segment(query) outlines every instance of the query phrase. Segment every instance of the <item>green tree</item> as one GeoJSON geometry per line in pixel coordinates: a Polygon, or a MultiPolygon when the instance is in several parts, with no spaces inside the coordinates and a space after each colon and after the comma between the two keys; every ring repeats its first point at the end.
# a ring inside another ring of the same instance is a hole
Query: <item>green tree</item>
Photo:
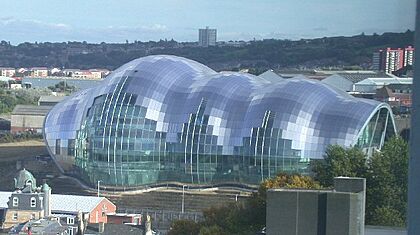
{"type": "Polygon", "coordinates": [[[322,186],[328,187],[332,186],[334,177],[342,176],[353,177],[366,177],[368,169],[367,159],[365,154],[361,150],[357,148],[352,148],[346,149],[340,146],[336,145],[332,145],[327,148],[326,153],[323,160],[318,161],[314,162],[312,167],[315,174],[315,179],[320,182],[322,186]]]}
{"type": "Polygon", "coordinates": [[[386,226],[399,227],[405,227],[405,222],[403,218],[403,215],[398,211],[392,208],[388,207],[378,207],[373,211],[374,217],[371,218],[370,224],[386,226]]]}
{"type": "Polygon", "coordinates": [[[375,152],[370,159],[360,150],[356,148],[350,148],[346,149],[335,145],[328,147],[324,160],[315,162],[313,166],[315,177],[322,185],[328,187],[332,186],[334,177],[340,176],[359,177],[366,178],[367,183],[366,194],[366,223],[373,225],[402,226],[406,220],[407,195],[408,185],[408,145],[401,137],[394,137],[387,141],[384,145],[381,151],[375,152]],[[393,214],[394,218],[389,217],[393,214]]]}
{"type": "Polygon", "coordinates": [[[213,226],[205,226],[201,227],[199,235],[224,235],[227,233],[224,233],[220,227],[216,225],[211,225],[213,226]]]}
{"type": "Polygon", "coordinates": [[[408,189],[408,171],[409,153],[408,144],[401,137],[394,137],[385,143],[382,151],[374,154],[370,160],[370,171],[367,180],[367,215],[366,219],[369,224],[400,226],[399,220],[404,221],[406,220],[407,199],[408,189]],[[382,214],[383,210],[391,211],[396,211],[399,213],[394,213],[395,220],[386,219],[381,222],[381,218],[384,218],[382,214]],[[394,224],[390,224],[390,221],[394,221],[394,224]]]}
{"type": "Polygon", "coordinates": [[[199,234],[200,230],[200,225],[197,223],[193,221],[187,220],[178,220],[174,222],[173,222],[170,230],[168,233],[168,235],[195,235],[199,234]]]}

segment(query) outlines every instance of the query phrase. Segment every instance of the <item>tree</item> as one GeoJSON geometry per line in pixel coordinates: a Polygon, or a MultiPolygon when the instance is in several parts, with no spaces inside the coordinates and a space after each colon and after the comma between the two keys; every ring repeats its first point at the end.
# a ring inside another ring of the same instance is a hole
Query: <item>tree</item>
{"type": "Polygon", "coordinates": [[[224,235],[227,233],[224,233],[220,227],[216,225],[211,225],[213,226],[205,226],[200,229],[200,231],[199,235],[224,235]]]}
{"type": "Polygon", "coordinates": [[[368,167],[366,155],[358,148],[352,148],[346,149],[338,145],[332,145],[327,148],[326,153],[323,160],[314,162],[312,168],[315,173],[315,179],[320,182],[322,186],[329,187],[333,185],[333,181],[334,177],[342,176],[353,177],[365,177],[368,170],[368,167]]]}
{"type": "Polygon", "coordinates": [[[200,225],[197,223],[193,221],[187,220],[180,220],[173,222],[170,230],[168,233],[168,235],[195,235],[199,234],[200,230],[200,225]]]}
{"type": "Polygon", "coordinates": [[[388,207],[378,207],[372,212],[375,216],[371,218],[370,224],[382,225],[383,226],[401,227],[405,227],[405,222],[403,219],[403,217],[400,212],[392,208],[388,207]]]}
{"type": "Polygon", "coordinates": [[[400,220],[405,222],[406,217],[408,186],[408,167],[409,155],[408,144],[401,137],[394,137],[384,144],[382,151],[374,154],[370,160],[370,171],[367,180],[367,214],[366,218],[368,223],[374,224],[398,226],[401,226],[400,220]],[[385,210],[399,212],[394,214],[395,220],[385,219],[381,213],[385,210]],[[395,224],[390,224],[393,220],[395,224]]]}
{"type": "Polygon", "coordinates": [[[370,159],[359,149],[355,148],[350,148],[346,149],[335,145],[328,147],[324,160],[315,162],[312,168],[315,174],[315,178],[324,186],[329,187],[333,185],[333,178],[338,176],[361,177],[366,178],[367,185],[366,192],[366,223],[373,225],[402,226],[406,220],[407,195],[408,185],[408,144],[401,137],[394,137],[387,141],[380,152],[375,152],[370,159]]]}

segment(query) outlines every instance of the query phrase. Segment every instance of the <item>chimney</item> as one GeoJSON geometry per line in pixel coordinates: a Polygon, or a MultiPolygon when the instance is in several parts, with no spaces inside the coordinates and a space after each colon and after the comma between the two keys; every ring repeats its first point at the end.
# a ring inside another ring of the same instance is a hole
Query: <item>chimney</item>
{"type": "Polygon", "coordinates": [[[76,234],[80,235],[83,235],[85,230],[85,225],[83,215],[81,211],[79,210],[77,215],[78,223],[78,233],[76,234]]]}
{"type": "Polygon", "coordinates": [[[51,197],[51,188],[47,185],[49,184],[44,183],[42,186],[42,191],[44,195],[43,205],[44,209],[44,217],[47,217],[51,215],[50,199],[51,197]]]}
{"type": "Polygon", "coordinates": [[[99,231],[97,231],[101,234],[104,233],[105,227],[104,223],[105,224],[104,222],[100,222],[98,228],[99,226],[99,231]]]}

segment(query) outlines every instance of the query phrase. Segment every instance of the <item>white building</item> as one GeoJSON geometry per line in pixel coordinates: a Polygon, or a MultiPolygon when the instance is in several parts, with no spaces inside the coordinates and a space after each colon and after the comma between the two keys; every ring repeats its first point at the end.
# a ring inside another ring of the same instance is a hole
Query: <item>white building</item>
{"type": "Polygon", "coordinates": [[[30,70],[32,70],[32,76],[37,77],[47,77],[48,75],[48,68],[44,67],[34,67],[30,70]]]}
{"type": "Polygon", "coordinates": [[[208,27],[204,28],[206,29],[199,29],[199,46],[206,47],[211,46],[215,46],[217,41],[217,30],[215,29],[211,29],[208,27]]]}
{"type": "Polygon", "coordinates": [[[393,84],[400,84],[411,85],[414,79],[410,78],[405,78],[393,77],[391,78],[368,78],[359,82],[354,84],[354,92],[363,93],[375,93],[377,89],[379,89],[385,86],[393,84]]]}
{"type": "Polygon", "coordinates": [[[15,76],[16,71],[15,68],[7,67],[0,67],[0,76],[8,77],[12,77],[15,76]]]}
{"type": "Polygon", "coordinates": [[[322,80],[322,82],[334,87],[340,90],[347,92],[354,92],[355,90],[355,84],[364,80],[368,78],[393,78],[397,76],[390,74],[388,74],[380,73],[372,71],[344,71],[337,73],[333,74],[322,80]]]}

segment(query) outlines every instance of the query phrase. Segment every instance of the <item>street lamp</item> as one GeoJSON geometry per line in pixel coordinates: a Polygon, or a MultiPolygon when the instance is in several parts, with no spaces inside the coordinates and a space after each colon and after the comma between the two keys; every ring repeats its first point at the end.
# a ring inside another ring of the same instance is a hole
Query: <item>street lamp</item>
{"type": "Polygon", "coordinates": [[[186,185],[183,185],[182,188],[182,213],[184,213],[184,205],[185,199],[184,201],[185,197],[185,189],[186,185]]]}
{"type": "Polygon", "coordinates": [[[101,180],[98,180],[97,183],[97,197],[101,196],[100,195],[100,184],[101,180]]]}

